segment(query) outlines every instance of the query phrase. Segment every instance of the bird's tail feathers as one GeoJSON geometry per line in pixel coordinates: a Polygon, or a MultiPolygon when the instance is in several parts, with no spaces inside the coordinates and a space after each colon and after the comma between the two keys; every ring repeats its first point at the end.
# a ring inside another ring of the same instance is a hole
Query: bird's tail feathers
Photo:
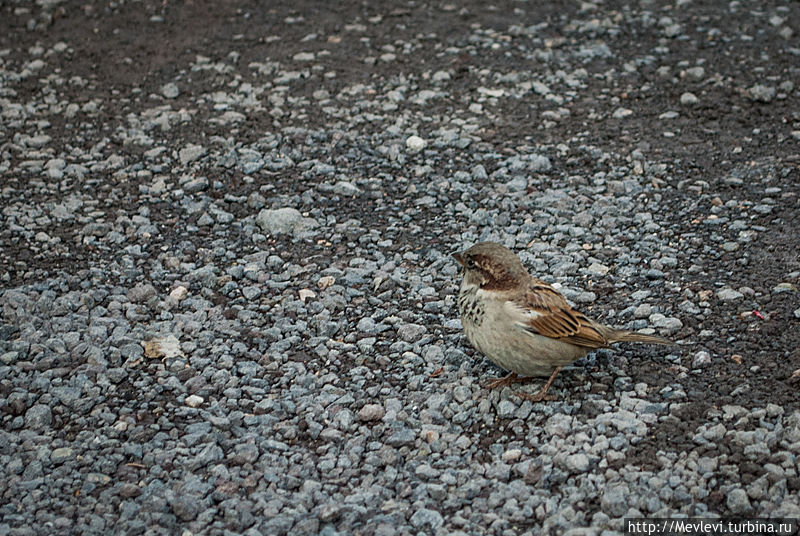
{"type": "Polygon", "coordinates": [[[608,334],[609,342],[635,342],[649,344],[674,345],[675,343],[663,337],[655,335],[650,335],[624,330],[614,330],[608,334]]]}

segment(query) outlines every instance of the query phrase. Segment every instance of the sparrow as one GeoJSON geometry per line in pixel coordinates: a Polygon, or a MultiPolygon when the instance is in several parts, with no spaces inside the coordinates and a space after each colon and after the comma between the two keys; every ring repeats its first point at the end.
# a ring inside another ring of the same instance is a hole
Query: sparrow
{"type": "Polygon", "coordinates": [[[463,266],[463,278],[458,297],[458,307],[464,333],[473,346],[495,364],[510,372],[507,376],[490,383],[488,388],[495,388],[517,382],[528,381],[529,377],[544,376],[549,378],[538,394],[515,393],[520,397],[534,402],[556,399],[547,392],[564,366],[586,355],[589,351],[618,342],[636,342],[654,344],[674,344],[666,338],[612,328],[591,319],[569,305],[564,297],[550,285],[530,275],[518,257],[505,246],[491,242],[481,242],[452,257],[463,266]]]}

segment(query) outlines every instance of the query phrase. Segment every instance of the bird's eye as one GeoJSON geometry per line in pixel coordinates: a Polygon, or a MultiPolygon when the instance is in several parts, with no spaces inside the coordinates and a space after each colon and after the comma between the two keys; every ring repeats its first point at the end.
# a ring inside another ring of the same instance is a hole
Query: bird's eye
{"type": "Polygon", "coordinates": [[[477,265],[474,259],[468,257],[466,260],[466,266],[470,269],[477,269],[477,265]]]}

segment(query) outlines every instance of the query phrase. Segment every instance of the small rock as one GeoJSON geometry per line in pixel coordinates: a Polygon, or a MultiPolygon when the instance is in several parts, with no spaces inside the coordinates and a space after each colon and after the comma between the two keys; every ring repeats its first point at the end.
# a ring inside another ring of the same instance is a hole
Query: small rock
{"type": "Polygon", "coordinates": [[[406,141],[406,147],[409,152],[416,153],[423,150],[426,146],[426,141],[420,137],[415,135],[409,136],[406,141]]]}
{"type": "Polygon", "coordinates": [[[183,166],[187,164],[197,160],[206,154],[206,149],[199,145],[194,144],[190,144],[185,147],[179,151],[179,158],[183,166]]]}
{"type": "Polygon", "coordinates": [[[359,420],[364,421],[375,421],[379,420],[383,418],[385,414],[385,410],[383,406],[379,404],[367,404],[359,410],[358,415],[359,420]]]}
{"type": "Polygon", "coordinates": [[[356,327],[360,332],[368,334],[375,334],[377,331],[375,320],[369,317],[365,317],[360,319],[356,326],[356,327]]]}
{"type": "Polygon", "coordinates": [[[738,515],[749,513],[752,509],[749,499],[745,490],[738,488],[728,492],[727,505],[731,512],[738,515]]]}
{"type": "Polygon", "coordinates": [[[338,195],[354,197],[362,193],[361,189],[349,182],[345,181],[339,181],[334,185],[333,189],[334,193],[338,195]]]}
{"type": "Polygon", "coordinates": [[[257,224],[265,231],[271,234],[286,234],[297,235],[319,226],[313,218],[303,217],[299,211],[290,207],[276,209],[264,209],[260,211],[256,219],[257,224]]]}
{"type": "Polygon", "coordinates": [[[201,216],[197,221],[197,225],[203,227],[213,225],[215,221],[214,220],[208,213],[204,212],[201,216]]]}
{"type": "Polygon", "coordinates": [[[37,135],[26,139],[24,143],[28,146],[34,148],[41,148],[48,144],[51,140],[51,137],[47,135],[37,135]]]}
{"type": "Polygon", "coordinates": [[[620,119],[628,117],[632,115],[633,115],[633,111],[631,109],[623,108],[618,108],[613,112],[612,117],[616,119],[620,119]]]}
{"type": "Polygon", "coordinates": [[[699,99],[691,92],[684,92],[680,97],[680,103],[683,105],[693,105],[699,103],[699,99]]]}
{"type": "Polygon", "coordinates": [[[609,272],[610,268],[608,266],[595,262],[590,265],[587,269],[590,273],[597,275],[601,275],[601,276],[605,275],[609,272]]]}
{"type": "Polygon", "coordinates": [[[25,424],[26,428],[35,429],[33,430],[49,427],[52,423],[52,412],[49,406],[38,404],[28,409],[25,415],[25,424]]]}
{"type": "Polygon", "coordinates": [[[653,313],[648,319],[653,327],[663,329],[670,333],[673,333],[679,330],[684,326],[680,319],[673,317],[667,317],[660,313],[653,313]]]}
{"type": "Polygon", "coordinates": [[[577,453],[571,455],[566,458],[564,465],[571,473],[582,473],[587,471],[590,466],[590,462],[588,458],[585,454],[581,453],[577,453]]]}
{"type": "Polygon", "coordinates": [[[792,283],[784,282],[775,286],[771,291],[776,294],[787,292],[792,292],[798,290],[792,283]]]}
{"type": "Polygon", "coordinates": [[[398,337],[402,340],[408,342],[415,342],[422,338],[427,331],[427,328],[418,324],[410,324],[402,324],[397,330],[398,337]]]}
{"type": "Polygon", "coordinates": [[[386,440],[387,444],[393,447],[400,447],[406,445],[413,445],[416,437],[414,431],[407,428],[400,428],[393,432],[386,440]]]}
{"type": "Polygon", "coordinates": [[[299,299],[303,302],[304,302],[308,299],[316,297],[315,293],[309,289],[300,289],[298,292],[299,299]]]}
{"type": "Polygon", "coordinates": [[[50,459],[52,463],[57,464],[63,463],[73,457],[73,449],[70,447],[62,447],[54,449],[51,453],[50,459]]]}
{"type": "Polygon", "coordinates": [[[626,498],[630,493],[627,485],[623,484],[616,484],[607,486],[601,498],[601,509],[611,517],[620,517],[627,511],[628,507],[626,498]]]}
{"type": "Polygon", "coordinates": [[[528,169],[532,172],[541,172],[548,171],[553,167],[549,158],[543,155],[533,154],[535,155],[531,155],[528,161],[528,169]]]}
{"type": "Polygon", "coordinates": [[[719,300],[724,301],[732,301],[740,299],[744,297],[742,293],[730,288],[725,288],[718,291],[716,295],[719,300]]]}
{"type": "Polygon", "coordinates": [[[752,100],[767,103],[771,102],[775,96],[777,91],[775,87],[757,84],[748,89],[748,91],[750,96],[752,100]]]}
{"type": "Polygon", "coordinates": [[[664,27],[664,32],[665,36],[670,38],[674,38],[680,35],[682,31],[682,28],[680,24],[672,24],[664,27]]]}
{"type": "Polygon", "coordinates": [[[448,494],[447,489],[443,485],[430,483],[426,487],[427,491],[431,498],[437,501],[442,501],[446,498],[448,494]]]}
{"type": "Polygon", "coordinates": [[[700,457],[697,461],[698,471],[701,476],[712,472],[716,470],[718,465],[718,459],[711,457],[700,457]]]}
{"type": "Polygon", "coordinates": [[[103,473],[95,472],[91,472],[86,474],[86,481],[99,485],[106,485],[111,481],[111,477],[103,473]]]}
{"type": "Polygon", "coordinates": [[[506,399],[499,402],[498,407],[498,416],[505,419],[513,417],[516,409],[516,405],[511,401],[506,399]]]}
{"type": "Polygon", "coordinates": [[[317,285],[320,290],[324,290],[334,284],[336,280],[333,276],[323,276],[318,280],[317,285]]]}
{"type": "Polygon", "coordinates": [[[179,96],[180,91],[177,85],[173,83],[167,83],[161,87],[161,93],[165,98],[169,99],[173,99],[179,96]]]}
{"type": "Polygon", "coordinates": [[[182,186],[184,192],[191,194],[198,193],[207,189],[209,185],[208,179],[205,177],[197,177],[187,181],[182,186]]]}
{"type": "MultiPolygon", "coordinates": [[[[145,356],[152,359],[163,358],[167,358],[183,356],[183,353],[180,347],[180,342],[174,334],[169,334],[165,336],[154,338],[148,341],[142,341],[145,356]]],[[[131,345],[132,350],[129,358],[134,359],[140,355],[132,351],[137,348],[137,345],[131,345]]]]}
{"type": "Polygon", "coordinates": [[[188,293],[188,289],[184,286],[180,285],[175,288],[170,292],[169,296],[177,301],[182,301],[187,297],[188,293]]]}
{"type": "Polygon", "coordinates": [[[534,92],[539,95],[547,95],[551,93],[551,89],[546,85],[538,81],[533,81],[531,87],[534,92]]]}
{"type": "Polygon", "coordinates": [[[185,400],[185,404],[190,407],[195,408],[199,407],[204,401],[204,398],[198,395],[191,395],[187,396],[185,400]]]}
{"type": "Polygon", "coordinates": [[[482,164],[476,164],[471,170],[470,176],[471,174],[472,179],[477,180],[484,180],[488,179],[488,174],[485,168],[482,164]]]}
{"type": "Polygon", "coordinates": [[[697,67],[688,68],[685,72],[687,77],[688,77],[695,81],[699,81],[703,79],[705,75],[705,69],[701,66],[695,66],[697,67]]]}
{"type": "Polygon", "coordinates": [[[141,493],[141,489],[138,485],[131,483],[123,483],[119,485],[118,492],[121,497],[126,498],[133,498],[139,496],[141,493]]]}
{"type": "Polygon", "coordinates": [[[421,508],[412,515],[410,519],[411,524],[416,528],[428,527],[434,531],[443,525],[444,521],[442,515],[438,512],[434,510],[423,508],[421,508]]]}
{"type": "Polygon", "coordinates": [[[197,500],[194,499],[190,496],[179,494],[178,494],[169,502],[172,510],[178,518],[184,521],[190,521],[195,519],[200,510],[200,505],[197,500]]]}
{"type": "Polygon", "coordinates": [[[696,353],[693,359],[692,364],[692,368],[701,368],[706,366],[711,363],[711,356],[709,352],[701,350],[696,353]]]}
{"type": "Polygon", "coordinates": [[[153,285],[148,283],[141,283],[128,290],[127,296],[130,301],[134,303],[142,303],[157,295],[157,291],[153,285]]]}

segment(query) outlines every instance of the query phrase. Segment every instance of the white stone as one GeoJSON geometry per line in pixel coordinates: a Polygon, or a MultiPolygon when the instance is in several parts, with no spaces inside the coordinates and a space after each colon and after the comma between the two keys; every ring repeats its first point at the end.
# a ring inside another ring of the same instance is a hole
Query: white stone
{"type": "Polygon", "coordinates": [[[316,297],[315,293],[309,289],[300,289],[298,292],[299,297],[302,302],[304,302],[308,299],[316,297]]]}
{"type": "Polygon", "coordinates": [[[411,153],[416,153],[422,150],[426,147],[427,143],[424,139],[416,135],[412,135],[406,139],[406,147],[411,153]]]}
{"type": "Polygon", "coordinates": [[[616,119],[620,119],[628,117],[632,115],[633,115],[633,111],[631,109],[623,108],[618,108],[613,112],[612,117],[616,119]]]}
{"type": "Polygon", "coordinates": [[[190,407],[195,408],[199,407],[204,401],[203,397],[194,394],[188,396],[185,400],[185,404],[190,407]]]}
{"type": "Polygon", "coordinates": [[[177,85],[173,83],[167,83],[161,87],[161,93],[165,98],[169,99],[173,99],[179,96],[180,91],[177,85]]]}
{"type": "Polygon", "coordinates": [[[188,289],[184,286],[181,285],[176,287],[170,292],[169,296],[177,301],[181,301],[187,297],[188,293],[188,289]]]}
{"type": "Polygon", "coordinates": [[[684,105],[693,105],[699,103],[699,99],[691,92],[686,92],[681,95],[680,99],[680,103],[684,105]]]}

